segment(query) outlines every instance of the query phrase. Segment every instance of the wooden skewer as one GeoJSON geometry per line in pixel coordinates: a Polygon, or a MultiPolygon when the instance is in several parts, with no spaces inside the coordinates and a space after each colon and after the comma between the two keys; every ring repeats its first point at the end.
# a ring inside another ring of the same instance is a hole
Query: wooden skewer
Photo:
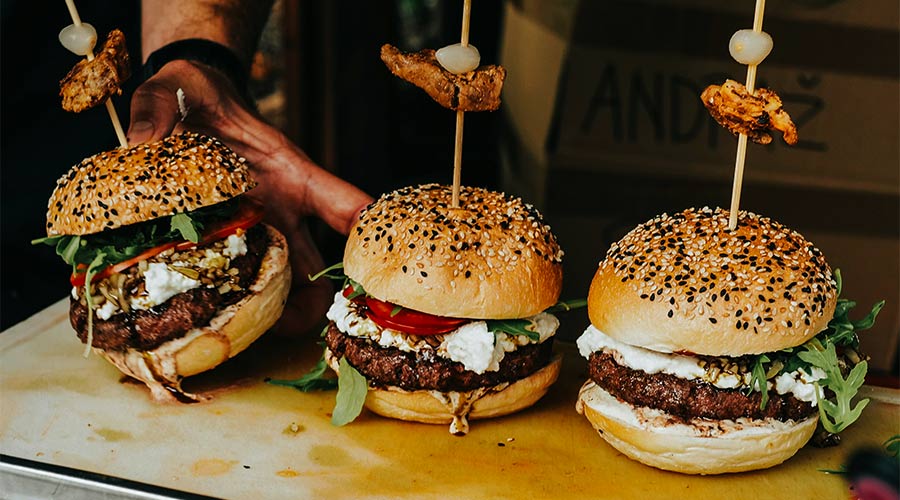
{"type": "MultiPolygon", "coordinates": [[[[736,155],[735,166],[728,229],[732,230],[736,228],[738,218],[740,198],[742,186],[744,168],[746,156],[747,140],[747,136],[743,133],[738,136],[738,143],[736,155]]],[[[758,33],[762,32],[762,27],[765,4],[765,0],[757,0],[756,4],[754,17],[753,30],[758,33]]],[[[755,89],[755,82],[757,70],[757,65],[748,65],[745,85],[748,93],[752,94],[755,89]]]]}
{"type": "MultiPolygon", "coordinates": [[[[118,140],[121,147],[126,148],[129,146],[123,129],[117,113],[110,97],[105,102],[105,106],[108,112],[118,140]]],[[[73,22],[76,26],[82,26],[82,21],[73,0],[65,0],[71,17],[73,22]]],[[[94,59],[93,50],[89,50],[86,56],[89,61],[94,59]]]]}
{"type": "Polygon", "coordinates": [[[452,208],[459,208],[459,197],[461,182],[461,171],[462,153],[463,139],[464,117],[464,111],[458,110],[456,113],[456,126],[455,137],[454,160],[453,180],[452,191],[452,208]]]}
{"type": "MultiPolygon", "coordinates": [[[[456,121],[453,180],[451,208],[459,208],[459,196],[461,181],[461,170],[462,154],[464,119],[464,111],[457,109],[456,116],[456,121]]],[[[464,47],[468,46],[471,8],[471,0],[464,0],[462,25],[461,34],[461,45],[464,47]]]]}

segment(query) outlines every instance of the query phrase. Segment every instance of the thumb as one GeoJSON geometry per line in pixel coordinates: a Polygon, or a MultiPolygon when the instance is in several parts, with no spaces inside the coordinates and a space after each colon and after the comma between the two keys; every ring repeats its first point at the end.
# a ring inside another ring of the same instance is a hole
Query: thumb
{"type": "Polygon", "coordinates": [[[167,136],[171,133],[178,121],[179,113],[176,92],[178,86],[157,74],[139,86],[135,91],[131,101],[130,124],[127,136],[129,144],[136,144],[158,140],[167,136]]]}

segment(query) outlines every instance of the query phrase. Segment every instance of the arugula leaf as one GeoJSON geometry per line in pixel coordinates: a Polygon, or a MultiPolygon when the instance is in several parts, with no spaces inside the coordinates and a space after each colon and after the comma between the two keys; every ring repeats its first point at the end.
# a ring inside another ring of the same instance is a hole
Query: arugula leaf
{"type": "Polygon", "coordinates": [[[309,275],[307,276],[310,281],[315,281],[322,277],[335,280],[343,280],[347,278],[343,273],[343,262],[338,263],[324,269],[318,273],[314,275],[309,275]],[[335,274],[331,274],[331,272],[339,270],[342,272],[335,274]]]}
{"type": "Polygon", "coordinates": [[[93,319],[95,307],[91,291],[91,281],[93,277],[102,265],[105,255],[103,252],[97,254],[86,270],[86,278],[84,286],[84,293],[87,306],[87,327],[86,346],[83,355],[86,358],[89,354],[92,346],[93,336],[93,319]]]}
{"type": "Polygon", "coordinates": [[[768,401],[768,396],[767,371],[764,365],[772,360],[766,355],[764,354],[756,357],[751,372],[750,390],[756,390],[761,392],[761,398],[760,409],[764,409],[768,401]]]}
{"type": "Polygon", "coordinates": [[[81,236],[64,235],[40,238],[32,240],[31,244],[44,244],[55,246],[57,254],[73,268],[73,273],[85,270],[99,255],[103,254],[103,261],[97,265],[97,270],[132,258],[149,249],[171,241],[188,240],[197,243],[204,226],[211,221],[230,218],[238,208],[240,202],[238,197],[225,202],[169,217],[163,217],[94,234],[81,236]]]}
{"type": "Polygon", "coordinates": [[[536,326],[533,321],[526,319],[505,319],[501,320],[486,320],[488,330],[495,333],[499,332],[514,335],[523,335],[533,341],[540,341],[540,334],[532,329],[536,326]]]}
{"type": "Polygon", "coordinates": [[[171,217],[170,224],[170,230],[179,232],[184,239],[197,244],[200,240],[200,235],[195,221],[186,213],[177,213],[171,217]]]}
{"type": "Polygon", "coordinates": [[[330,390],[335,388],[339,385],[337,379],[330,377],[325,377],[328,368],[324,355],[309,372],[297,379],[291,380],[267,379],[266,382],[273,385],[292,387],[303,392],[309,392],[319,390],[330,390]]]}
{"type": "Polygon", "coordinates": [[[81,246],[81,236],[75,236],[69,238],[61,239],[56,247],[56,253],[67,263],[71,265],[73,264],[77,253],[81,246]]]}
{"type": "MultiPolygon", "coordinates": [[[[504,333],[512,335],[523,335],[533,341],[540,341],[540,334],[533,330],[536,326],[533,320],[522,318],[517,319],[486,320],[488,330],[494,333],[504,333]]],[[[587,303],[586,299],[578,299],[569,301],[561,301],[547,309],[543,312],[550,313],[570,311],[578,308],[585,307],[587,303]]]]}
{"type": "Polygon", "coordinates": [[[567,312],[572,310],[581,308],[586,307],[587,303],[587,299],[575,299],[573,300],[565,301],[561,301],[544,311],[548,313],[567,312]]]}
{"type": "Polygon", "coordinates": [[[357,297],[367,295],[367,293],[360,284],[349,278],[346,278],[346,285],[348,285],[352,288],[352,292],[346,298],[351,301],[357,297]]]}
{"type": "Polygon", "coordinates": [[[851,406],[852,400],[864,382],[867,365],[867,361],[862,361],[851,370],[846,379],[841,374],[834,344],[828,344],[824,348],[818,341],[806,345],[806,350],[797,354],[799,357],[813,366],[821,369],[827,374],[825,378],[815,382],[817,402],[819,408],[820,420],[826,431],[836,434],[842,431],[856,420],[868,403],[869,399],[860,400],[855,407],[851,406]],[[820,387],[826,387],[835,393],[835,402],[820,396],[820,387]]]}
{"type": "Polygon", "coordinates": [[[336,398],[336,402],[331,421],[334,426],[343,426],[352,421],[361,413],[368,391],[368,383],[364,376],[357,371],[345,358],[341,358],[339,365],[338,390],[336,398]]]}
{"type": "Polygon", "coordinates": [[[398,305],[394,305],[390,313],[390,317],[394,317],[403,310],[403,306],[398,305]]]}
{"type": "Polygon", "coordinates": [[[890,456],[896,457],[900,456],[900,434],[892,436],[885,441],[883,445],[885,449],[890,456]]]}

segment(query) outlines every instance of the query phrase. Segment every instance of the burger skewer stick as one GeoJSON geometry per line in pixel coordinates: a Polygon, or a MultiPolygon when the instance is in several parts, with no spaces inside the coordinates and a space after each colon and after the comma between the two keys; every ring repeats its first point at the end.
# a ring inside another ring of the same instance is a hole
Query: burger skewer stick
{"type": "MultiPolygon", "coordinates": [[[[746,152],[748,138],[746,134],[741,133],[738,138],[731,202],[728,229],[734,230],[737,224],[746,152]]],[[[762,34],[762,26],[765,4],[765,0],[757,0],[755,10],[753,28],[754,33],[762,34]]],[[[745,85],[748,93],[752,95],[755,88],[755,82],[758,63],[754,64],[748,64],[746,80],[745,85]]]]}
{"type": "MultiPolygon", "coordinates": [[[[108,112],[118,140],[121,147],[126,148],[129,146],[123,129],[117,113],[111,99],[106,99],[105,106],[108,112]]],[[[65,0],[74,25],[78,27],[82,27],[82,21],[73,0],[65,0]]],[[[94,59],[93,49],[89,48],[85,55],[89,61],[94,59]]]]}
{"type": "MultiPolygon", "coordinates": [[[[459,208],[459,196],[461,181],[461,170],[462,154],[464,119],[464,111],[457,109],[456,114],[455,147],[454,148],[454,166],[451,205],[452,208],[459,208]]],[[[461,47],[468,47],[471,6],[471,0],[464,0],[461,34],[461,47]]]]}

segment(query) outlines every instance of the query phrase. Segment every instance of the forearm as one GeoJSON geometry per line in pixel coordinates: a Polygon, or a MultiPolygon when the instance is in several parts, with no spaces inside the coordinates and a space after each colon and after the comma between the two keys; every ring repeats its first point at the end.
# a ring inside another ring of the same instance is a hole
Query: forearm
{"type": "Polygon", "coordinates": [[[145,60],[155,50],[171,42],[188,38],[203,38],[222,44],[234,51],[244,65],[248,67],[255,51],[259,36],[270,12],[274,0],[205,0],[183,1],[159,0],[142,0],[142,52],[145,60]]]}

